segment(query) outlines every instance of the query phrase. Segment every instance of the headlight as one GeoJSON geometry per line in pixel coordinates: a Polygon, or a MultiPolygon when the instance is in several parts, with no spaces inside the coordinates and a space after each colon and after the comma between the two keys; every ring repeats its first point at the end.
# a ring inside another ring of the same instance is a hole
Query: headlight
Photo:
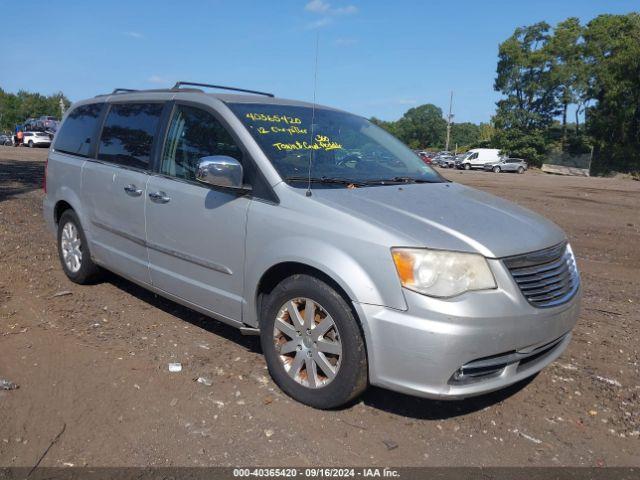
{"type": "Polygon", "coordinates": [[[422,294],[435,297],[452,297],[468,291],[490,289],[496,288],[495,280],[486,259],[481,255],[477,254],[412,248],[392,248],[392,255],[401,282],[404,287],[422,294]]]}

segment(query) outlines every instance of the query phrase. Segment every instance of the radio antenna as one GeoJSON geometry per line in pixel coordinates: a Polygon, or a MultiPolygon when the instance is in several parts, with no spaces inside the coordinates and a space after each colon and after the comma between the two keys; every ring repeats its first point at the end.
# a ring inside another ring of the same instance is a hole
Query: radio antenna
{"type": "MultiPolygon", "coordinates": [[[[311,140],[310,144],[312,148],[314,144],[315,133],[314,135],[315,114],[316,102],[317,80],[318,61],[319,39],[319,32],[316,30],[315,62],[314,69],[313,95],[312,112],[312,118],[310,130],[311,134],[311,140]]],[[[309,152],[308,173],[308,185],[307,187],[306,196],[309,197],[312,195],[311,188],[311,176],[312,160],[314,149],[310,148],[309,152]]]]}

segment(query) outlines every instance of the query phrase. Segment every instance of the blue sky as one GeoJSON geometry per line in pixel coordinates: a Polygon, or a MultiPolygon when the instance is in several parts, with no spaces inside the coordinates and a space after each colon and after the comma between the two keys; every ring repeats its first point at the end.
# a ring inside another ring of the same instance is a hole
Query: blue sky
{"type": "Polygon", "coordinates": [[[318,0],[247,1],[243,0],[170,1],[31,1],[25,4],[0,0],[2,60],[0,68],[0,87],[12,93],[22,88],[47,94],[62,90],[72,101],[110,91],[115,87],[150,88],[169,86],[177,80],[190,80],[271,91],[279,96],[307,100],[313,97],[313,70],[316,33],[319,37],[317,101],[367,116],[375,116],[389,121],[399,118],[409,107],[432,102],[447,111],[449,92],[453,88],[455,121],[487,121],[492,115],[498,95],[493,91],[498,44],[509,36],[516,27],[544,20],[553,25],[571,15],[586,21],[602,13],[625,13],[640,9],[640,1],[547,0],[535,1],[450,0],[446,1],[318,0]]]}

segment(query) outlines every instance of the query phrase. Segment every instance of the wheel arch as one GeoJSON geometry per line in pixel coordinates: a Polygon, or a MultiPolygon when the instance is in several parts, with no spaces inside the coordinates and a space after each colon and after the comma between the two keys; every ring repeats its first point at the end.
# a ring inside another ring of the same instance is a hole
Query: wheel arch
{"type": "Polygon", "coordinates": [[[289,277],[298,274],[307,274],[315,277],[323,281],[336,290],[350,306],[352,308],[353,299],[344,287],[330,275],[311,265],[296,261],[283,261],[272,266],[263,273],[257,286],[254,300],[258,314],[261,310],[261,303],[265,295],[268,295],[280,282],[289,277]]]}
{"type": "Polygon", "coordinates": [[[56,226],[57,226],[62,215],[66,210],[71,210],[76,211],[71,204],[65,200],[60,200],[56,202],[53,211],[54,221],[56,226]]]}

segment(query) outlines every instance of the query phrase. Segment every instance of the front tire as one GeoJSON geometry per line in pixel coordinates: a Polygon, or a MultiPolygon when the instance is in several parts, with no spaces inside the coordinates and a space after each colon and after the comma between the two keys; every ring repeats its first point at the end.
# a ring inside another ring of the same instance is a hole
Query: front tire
{"type": "Polygon", "coordinates": [[[76,214],[73,210],[69,209],[62,214],[58,223],[58,229],[57,240],[59,257],[63,270],[68,278],[73,282],[79,284],[89,284],[94,282],[98,278],[100,271],[99,267],[93,263],[89,249],[87,240],[76,214]]]}
{"type": "Polygon", "coordinates": [[[29,148],[33,148],[34,146],[34,144],[32,140],[31,139],[28,143],[29,148]]]}
{"type": "Polygon", "coordinates": [[[469,163],[465,163],[467,164],[464,164],[464,168],[465,170],[469,170],[471,169],[471,165],[469,163]]]}
{"type": "Polygon", "coordinates": [[[501,172],[501,168],[499,166],[495,166],[493,169],[494,174],[495,173],[499,173],[501,172]]]}
{"type": "Polygon", "coordinates": [[[517,173],[519,174],[523,174],[525,170],[524,167],[520,166],[519,168],[518,166],[517,173]]]}
{"type": "Polygon", "coordinates": [[[315,277],[305,274],[297,274],[283,280],[263,301],[260,326],[261,345],[270,374],[278,386],[295,400],[319,409],[329,409],[344,405],[360,395],[368,385],[368,372],[366,352],[362,333],[352,310],[343,297],[326,283],[315,277]]]}

